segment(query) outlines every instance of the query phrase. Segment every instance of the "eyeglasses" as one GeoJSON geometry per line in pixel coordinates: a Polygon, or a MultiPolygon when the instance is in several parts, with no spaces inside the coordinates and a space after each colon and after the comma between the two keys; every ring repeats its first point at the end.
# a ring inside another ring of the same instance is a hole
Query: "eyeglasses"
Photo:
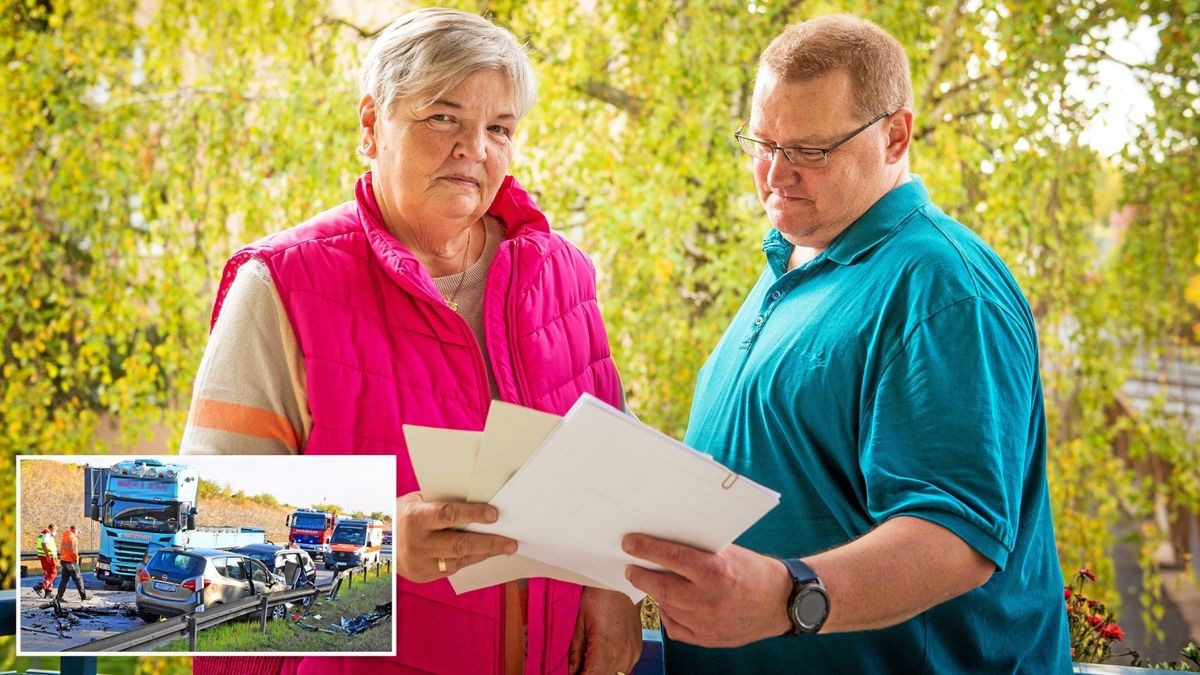
{"type": "Polygon", "coordinates": [[[748,118],[734,134],[742,150],[754,158],[770,162],[777,151],[782,152],[789,162],[801,167],[825,167],[828,162],[828,154],[853,138],[880,120],[890,116],[894,113],[881,113],[833,144],[825,148],[793,147],[785,147],[746,136],[741,133],[749,122],[748,118]]]}

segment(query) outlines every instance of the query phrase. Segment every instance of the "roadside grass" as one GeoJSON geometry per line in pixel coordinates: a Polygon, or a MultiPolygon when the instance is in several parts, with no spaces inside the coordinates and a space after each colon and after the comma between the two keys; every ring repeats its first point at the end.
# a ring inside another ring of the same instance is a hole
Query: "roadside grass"
{"type": "MultiPolygon", "coordinates": [[[[330,624],[338,624],[341,617],[353,618],[374,611],[376,605],[393,601],[394,575],[382,573],[380,577],[369,575],[365,582],[360,576],[355,579],[352,590],[344,582],[336,601],[331,601],[322,596],[307,611],[293,604],[291,614],[303,614],[298,622],[289,617],[278,621],[268,621],[266,633],[259,632],[258,619],[230,622],[199,632],[197,636],[197,652],[388,652],[392,650],[391,623],[394,617],[358,635],[333,634],[309,630],[296,624],[301,623],[331,630],[330,624]]],[[[187,639],[180,639],[158,648],[155,652],[188,651],[187,639]]]]}

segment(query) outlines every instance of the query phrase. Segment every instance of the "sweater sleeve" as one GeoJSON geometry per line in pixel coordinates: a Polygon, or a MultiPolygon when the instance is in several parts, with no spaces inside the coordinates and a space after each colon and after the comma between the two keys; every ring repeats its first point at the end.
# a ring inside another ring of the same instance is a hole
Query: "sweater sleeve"
{"type": "Polygon", "coordinates": [[[191,405],[179,454],[295,454],[302,451],[312,425],[307,403],[303,361],[296,338],[265,264],[252,259],[239,268],[209,339],[194,385],[191,405]]]}

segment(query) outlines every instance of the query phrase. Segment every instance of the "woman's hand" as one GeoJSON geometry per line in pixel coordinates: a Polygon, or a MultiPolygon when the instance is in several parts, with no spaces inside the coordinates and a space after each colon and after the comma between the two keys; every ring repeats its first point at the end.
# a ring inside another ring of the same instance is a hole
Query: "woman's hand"
{"type": "Polygon", "coordinates": [[[398,574],[408,580],[421,583],[448,576],[469,565],[474,564],[496,555],[516,553],[518,542],[502,536],[467,532],[453,529],[473,522],[491,523],[496,521],[498,514],[496,508],[486,504],[461,502],[426,502],[418,491],[398,498],[394,557],[398,574]]]}
{"type": "Polygon", "coordinates": [[[575,634],[569,649],[569,673],[587,675],[607,675],[630,672],[638,661],[642,651],[642,640],[640,610],[639,605],[631,602],[625,594],[591,587],[584,587],[582,594],[575,634]]]}

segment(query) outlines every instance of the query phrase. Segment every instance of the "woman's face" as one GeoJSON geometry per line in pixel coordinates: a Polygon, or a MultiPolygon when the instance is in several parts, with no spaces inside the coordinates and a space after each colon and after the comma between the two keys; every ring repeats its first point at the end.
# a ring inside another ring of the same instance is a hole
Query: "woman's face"
{"type": "Polygon", "coordinates": [[[493,70],[480,70],[467,77],[461,84],[428,106],[414,108],[398,100],[388,115],[367,95],[360,104],[360,118],[366,154],[373,159],[373,187],[385,224],[394,232],[401,230],[460,229],[478,220],[492,203],[512,158],[512,139],[517,123],[514,89],[504,72],[493,70]]]}

